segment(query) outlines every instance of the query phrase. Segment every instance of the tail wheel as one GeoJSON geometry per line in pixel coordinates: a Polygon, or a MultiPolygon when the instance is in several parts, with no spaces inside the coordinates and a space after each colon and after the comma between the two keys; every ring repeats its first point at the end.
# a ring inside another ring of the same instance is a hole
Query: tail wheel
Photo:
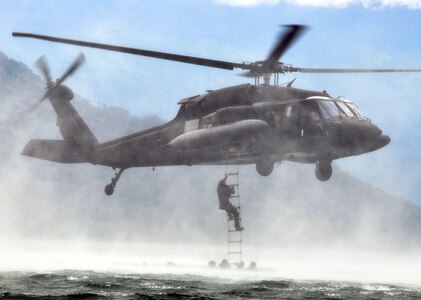
{"type": "Polygon", "coordinates": [[[330,179],[332,175],[333,172],[332,167],[330,162],[325,162],[317,161],[316,164],[315,174],[317,179],[321,181],[326,181],[330,179]]]}
{"type": "Polygon", "coordinates": [[[109,185],[106,185],[104,190],[105,194],[109,196],[113,194],[114,190],[114,186],[111,184],[107,184],[109,185]]]}

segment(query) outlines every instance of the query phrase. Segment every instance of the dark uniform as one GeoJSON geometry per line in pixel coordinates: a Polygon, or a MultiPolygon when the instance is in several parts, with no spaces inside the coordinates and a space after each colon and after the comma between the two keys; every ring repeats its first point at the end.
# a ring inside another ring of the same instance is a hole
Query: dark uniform
{"type": "Polygon", "coordinates": [[[301,117],[304,118],[300,121],[302,122],[300,126],[301,128],[305,129],[307,135],[314,136],[319,135],[323,133],[323,122],[318,112],[319,108],[318,108],[316,103],[304,103],[302,107],[301,117]]]}
{"type": "Polygon", "coordinates": [[[308,123],[307,125],[312,131],[312,133],[317,134],[321,134],[323,131],[323,123],[321,119],[319,114],[315,111],[311,111],[309,115],[308,123]]]}
{"type": "Polygon", "coordinates": [[[219,201],[219,209],[224,210],[226,211],[229,217],[230,218],[234,219],[235,225],[235,230],[240,231],[244,229],[240,226],[239,215],[238,211],[237,210],[229,201],[230,196],[234,194],[235,192],[234,187],[226,185],[226,181],[228,176],[227,174],[223,179],[219,181],[218,185],[217,190],[219,201]]]}

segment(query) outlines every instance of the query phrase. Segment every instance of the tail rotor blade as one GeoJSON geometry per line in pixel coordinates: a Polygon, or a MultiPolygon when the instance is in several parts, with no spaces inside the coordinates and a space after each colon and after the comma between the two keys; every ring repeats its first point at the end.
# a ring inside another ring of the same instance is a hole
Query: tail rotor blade
{"type": "Polygon", "coordinates": [[[49,67],[44,56],[41,56],[36,62],[35,64],[38,69],[39,69],[47,83],[48,85],[51,81],[50,69],[49,67]]]}
{"type": "Polygon", "coordinates": [[[57,80],[56,85],[59,85],[67,79],[67,77],[71,76],[84,62],[85,60],[85,56],[82,54],[84,53],[80,53],[78,57],[76,59],[69,67],[63,75],[58,79],[57,80]]]}
{"type": "Polygon", "coordinates": [[[21,117],[21,118],[25,118],[26,117],[37,109],[46,98],[47,100],[48,94],[48,92],[46,92],[42,98],[41,98],[26,109],[22,112],[21,117]]]}

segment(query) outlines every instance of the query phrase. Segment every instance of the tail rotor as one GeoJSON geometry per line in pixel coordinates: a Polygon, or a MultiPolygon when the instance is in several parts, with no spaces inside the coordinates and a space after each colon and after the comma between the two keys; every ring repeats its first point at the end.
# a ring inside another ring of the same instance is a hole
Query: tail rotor
{"type": "Polygon", "coordinates": [[[27,115],[31,113],[37,109],[41,103],[45,100],[52,94],[58,90],[58,89],[67,78],[74,74],[85,61],[85,58],[82,52],[78,56],[62,75],[61,77],[54,82],[51,76],[50,68],[44,56],[42,56],[36,61],[35,65],[38,69],[44,78],[46,82],[46,88],[45,86],[46,91],[43,96],[24,111],[22,115],[27,115]]]}

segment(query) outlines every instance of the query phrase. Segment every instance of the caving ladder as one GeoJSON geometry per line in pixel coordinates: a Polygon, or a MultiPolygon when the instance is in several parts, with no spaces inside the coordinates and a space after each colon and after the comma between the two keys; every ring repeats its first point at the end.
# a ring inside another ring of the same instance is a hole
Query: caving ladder
{"type": "MultiPolygon", "coordinates": [[[[228,233],[228,243],[227,260],[230,265],[235,265],[238,267],[243,267],[242,254],[242,231],[236,231],[235,226],[234,218],[230,218],[228,215],[228,227],[227,225],[228,233]]],[[[227,185],[234,187],[235,193],[230,196],[230,203],[238,210],[240,223],[242,225],[241,203],[240,199],[239,176],[239,153],[236,153],[237,157],[237,165],[232,165],[226,164],[225,174],[229,174],[227,181],[227,185]]],[[[227,157],[227,163],[229,160],[228,155],[227,157]]]]}

